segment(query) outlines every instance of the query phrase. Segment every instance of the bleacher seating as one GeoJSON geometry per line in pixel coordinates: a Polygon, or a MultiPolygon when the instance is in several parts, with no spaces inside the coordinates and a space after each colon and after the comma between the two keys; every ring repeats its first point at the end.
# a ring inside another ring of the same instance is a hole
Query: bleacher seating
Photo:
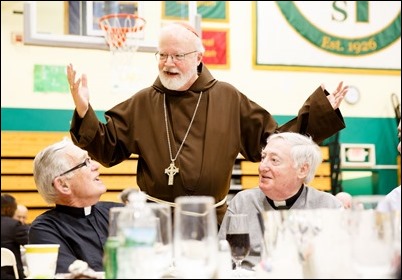
{"type": "MultiPolygon", "coordinates": [[[[47,204],[38,193],[33,178],[33,159],[38,152],[47,146],[61,140],[65,137],[71,138],[68,132],[31,132],[1,131],[1,192],[10,194],[14,196],[19,204],[24,204],[29,209],[28,222],[32,222],[35,217],[53,206],[47,204]]],[[[106,193],[102,195],[101,200],[115,201],[119,201],[118,196],[121,191],[128,187],[138,187],[136,182],[137,162],[137,156],[133,156],[129,159],[111,168],[100,167],[101,180],[104,182],[108,189],[106,193]]]]}
{"type": "MultiPolygon", "coordinates": [[[[1,192],[9,193],[17,199],[17,202],[27,206],[29,210],[28,223],[32,222],[36,216],[53,206],[48,204],[42,198],[37,191],[33,177],[33,159],[38,152],[47,146],[63,139],[64,136],[70,138],[69,132],[33,132],[1,131],[1,192]]],[[[118,195],[124,189],[130,187],[138,187],[136,182],[137,162],[136,154],[129,159],[111,168],[100,167],[101,180],[104,182],[108,189],[106,193],[102,195],[101,200],[115,201],[119,201],[118,195]]],[[[322,146],[323,162],[318,169],[314,180],[309,184],[321,190],[331,191],[331,175],[329,157],[329,151],[327,146],[322,146]]],[[[254,187],[258,185],[258,163],[253,163],[243,159],[240,163],[241,185],[242,189],[254,187]]]]}

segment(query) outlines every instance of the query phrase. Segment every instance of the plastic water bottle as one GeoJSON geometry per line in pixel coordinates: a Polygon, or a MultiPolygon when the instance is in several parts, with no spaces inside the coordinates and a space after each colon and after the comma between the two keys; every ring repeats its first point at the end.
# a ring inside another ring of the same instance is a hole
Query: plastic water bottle
{"type": "Polygon", "coordinates": [[[117,279],[118,265],[117,255],[118,249],[120,246],[120,242],[118,238],[114,236],[109,236],[104,246],[104,253],[103,262],[105,274],[105,279],[117,279]]]}
{"type": "Polygon", "coordinates": [[[150,278],[154,278],[156,272],[152,267],[152,263],[155,253],[155,243],[157,231],[156,224],[156,218],[146,202],[146,197],[143,192],[137,191],[129,195],[129,202],[124,211],[119,215],[118,230],[118,235],[120,239],[121,245],[118,251],[118,263],[119,265],[117,278],[124,279],[133,279],[140,278],[145,279],[150,278]]]}

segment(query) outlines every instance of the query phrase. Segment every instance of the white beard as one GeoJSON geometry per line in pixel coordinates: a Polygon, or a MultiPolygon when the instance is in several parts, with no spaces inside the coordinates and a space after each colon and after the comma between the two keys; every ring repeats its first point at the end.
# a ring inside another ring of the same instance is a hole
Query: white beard
{"type": "Polygon", "coordinates": [[[178,91],[183,90],[183,89],[194,74],[191,70],[185,73],[181,73],[177,76],[172,77],[166,74],[162,71],[159,72],[159,77],[163,86],[170,90],[174,90],[178,91]]]}

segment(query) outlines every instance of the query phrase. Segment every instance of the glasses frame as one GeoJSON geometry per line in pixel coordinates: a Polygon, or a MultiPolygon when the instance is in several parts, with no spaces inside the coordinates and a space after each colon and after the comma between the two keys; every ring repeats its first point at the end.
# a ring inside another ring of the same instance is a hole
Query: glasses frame
{"type": "Polygon", "coordinates": [[[162,61],[165,62],[167,61],[169,57],[171,57],[173,62],[181,61],[185,60],[186,56],[187,55],[198,52],[197,50],[189,52],[180,54],[170,54],[160,53],[159,51],[155,53],[155,56],[158,61],[162,61]],[[161,57],[164,56],[166,55],[166,57],[164,58],[161,57]]]}
{"type": "Polygon", "coordinates": [[[91,159],[90,158],[86,158],[84,161],[84,162],[81,163],[66,171],[58,175],[57,177],[63,176],[82,167],[86,166],[89,167],[91,163],[91,159]]]}

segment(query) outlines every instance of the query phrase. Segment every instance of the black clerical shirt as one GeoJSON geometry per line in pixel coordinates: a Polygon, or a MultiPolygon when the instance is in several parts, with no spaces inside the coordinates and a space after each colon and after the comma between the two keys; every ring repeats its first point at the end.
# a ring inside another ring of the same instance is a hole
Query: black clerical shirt
{"type": "Polygon", "coordinates": [[[103,271],[103,265],[102,261],[103,255],[103,247],[108,236],[108,231],[109,209],[113,207],[120,207],[125,205],[120,203],[110,202],[99,202],[95,205],[84,208],[71,207],[59,205],[37,217],[31,225],[29,233],[29,244],[60,244],[57,264],[56,273],[67,273],[69,265],[77,259],[87,262],[89,266],[96,271],[103,271]]]}
{"type": "Polygon", "coordinates": [[[267,200],[270,205],[276,210],[281,210],[290,209],[296,201],[303,191],[304,185],[302,185],[297,193],[293,196],[283,201],[277,202],[279,201],[274,201],[268,197],[266,197],[267,200]]]}

